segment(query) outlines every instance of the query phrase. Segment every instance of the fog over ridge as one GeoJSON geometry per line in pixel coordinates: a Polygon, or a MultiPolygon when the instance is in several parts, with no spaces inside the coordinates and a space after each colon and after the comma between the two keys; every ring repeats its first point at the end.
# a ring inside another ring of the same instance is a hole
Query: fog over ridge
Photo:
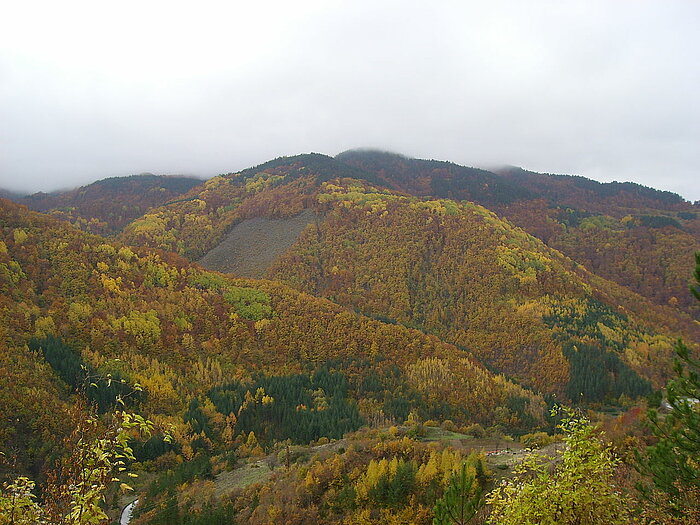
{"type": "Polygon", "coordinates": [[[79,1],[7,3],[0,26],[0,185],[9,190],[46,191],[87,184],[101,178],[138,173],[212,175],[236,171],[282,156],[317,150],[330,156],[363,145],[470,166],[516,165],[532,171],[580,175],[602,181],[629,181],[679,193],[688,200],[700,200],[700,147],[700,106],[697,101],[700,72],[700,36],[695,29],[700,19],[700,4],[689,2],[665,3],[638,1],[567,3],[503,1],[490,3],[462,2],[361,2],[270,2],[257,6],[223,2],[122,2],[118,6],[79,1]]]}

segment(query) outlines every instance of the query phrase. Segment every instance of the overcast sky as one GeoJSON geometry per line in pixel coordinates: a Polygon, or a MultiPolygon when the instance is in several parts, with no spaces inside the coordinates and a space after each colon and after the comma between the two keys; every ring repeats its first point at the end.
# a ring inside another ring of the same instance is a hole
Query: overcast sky
{"type": "Polygon", "coordinates": [[[239,170],[279,156],[312,151],[333,155],[354,147],[373,147],[473,166],[515,165],[542,172],[578,174],[603,181],[628,180],[678,192],[690,200],[700,200],[700,1],[457,1],[229,1],[62,1],[0,0],[0,187],[37,192],[85,184],[104,177],[145,172],[207,176],[239,170]]]}

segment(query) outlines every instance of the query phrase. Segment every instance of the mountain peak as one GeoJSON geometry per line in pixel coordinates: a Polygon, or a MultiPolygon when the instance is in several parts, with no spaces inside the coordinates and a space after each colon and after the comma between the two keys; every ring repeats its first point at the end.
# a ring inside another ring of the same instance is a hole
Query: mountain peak
{"type": "Polygon", "coordinates": [[[344,151],[336,155],[336,159],[345,161],[345,160],[357,158],[379,158],[401,160],[409,160],[413,158],[403,154],[377,148],[362,147],[360,148],[355,148],[344,151]]]}

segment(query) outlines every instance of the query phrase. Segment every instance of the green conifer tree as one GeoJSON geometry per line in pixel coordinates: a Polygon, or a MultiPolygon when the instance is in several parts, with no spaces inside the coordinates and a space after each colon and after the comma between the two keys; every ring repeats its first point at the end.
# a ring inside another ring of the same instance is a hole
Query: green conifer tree
{"type": "Polygon", "coordinates": [[[449,482],[446,487],[443,497],[435,502],[433,525],[467,525],[476,514],[482,505],[481,492],[475,481],[475,477],[468,473],[466,463],[462,463],[460,470],[452,474],[449,482]]]}

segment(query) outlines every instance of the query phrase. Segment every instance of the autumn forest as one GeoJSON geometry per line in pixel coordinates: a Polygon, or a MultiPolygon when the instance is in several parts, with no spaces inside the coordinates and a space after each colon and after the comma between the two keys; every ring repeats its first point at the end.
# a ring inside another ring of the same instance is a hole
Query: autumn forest
{"type": "Polygon", "coordinates": [[[630,183],[600,183],[581,177],[535,173],[513,168],[492,171],[362,149],[330,157],[319,153],[279,158],[258,166],[208,179],[147,175],[107,179],[73,190],[0,201],[0,525],[28,523],[164,525],[251,524],[425,525],[432,524],[700,524],[700,356],[700,207],[675,194],[630,183]]]}

